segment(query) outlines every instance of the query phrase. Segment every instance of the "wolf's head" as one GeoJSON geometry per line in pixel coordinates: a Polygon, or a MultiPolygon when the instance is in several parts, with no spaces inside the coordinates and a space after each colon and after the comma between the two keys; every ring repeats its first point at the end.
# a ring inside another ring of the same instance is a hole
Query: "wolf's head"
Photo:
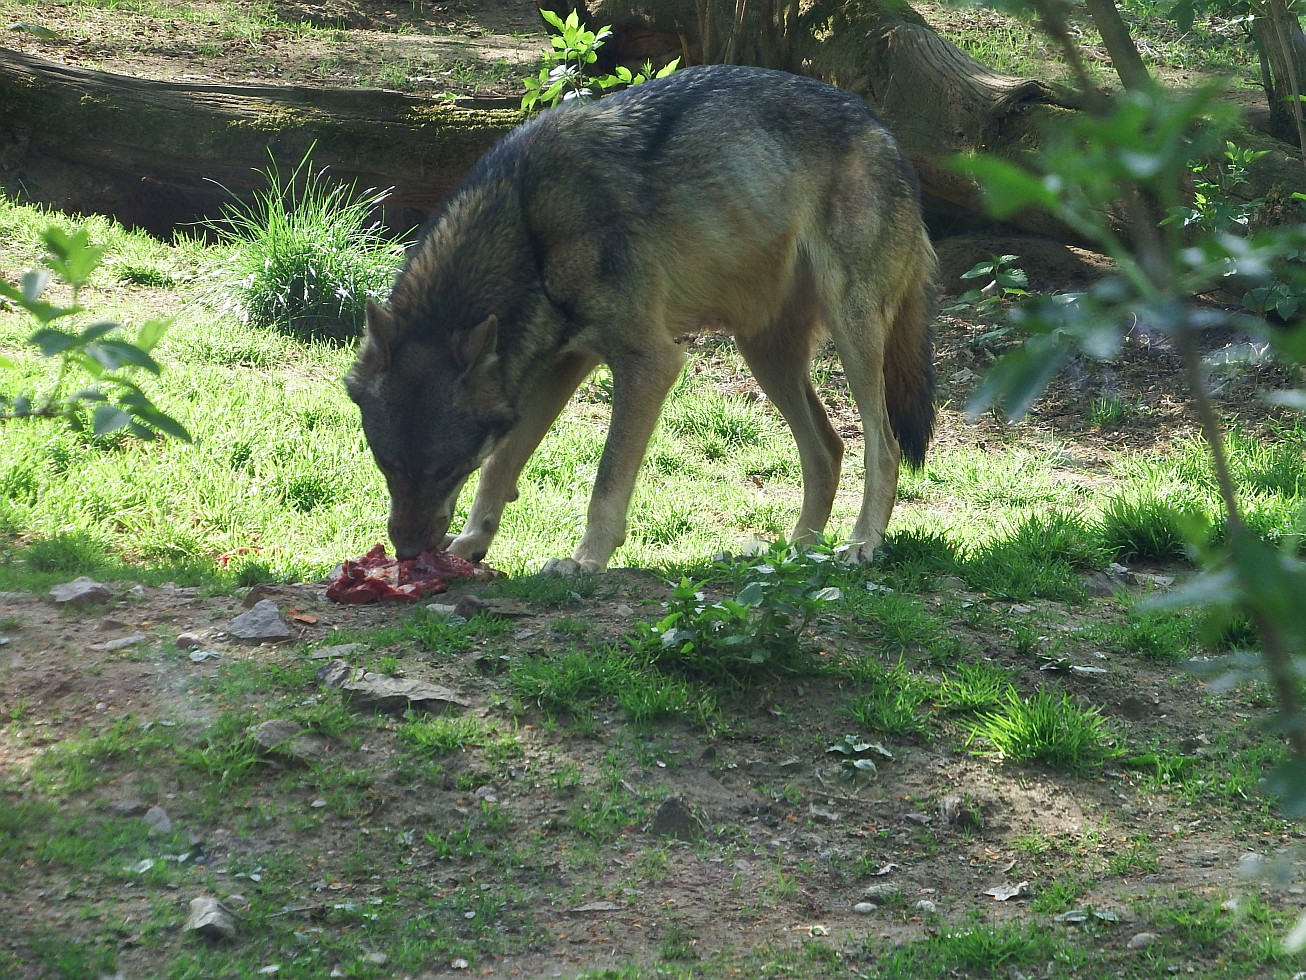
{"type": "Polygon", "coordinates": [[[369,302],[366,332],[357,361],[345,378],[346,390],[360,408],[364,434],[390,491],[389,536],[400,559],[443,547],[461,486],[517,421],[501,380],[496,353],[497,321],[493,315],[471,328],[434,334],[410,328],[384,307],[369,302]]]}

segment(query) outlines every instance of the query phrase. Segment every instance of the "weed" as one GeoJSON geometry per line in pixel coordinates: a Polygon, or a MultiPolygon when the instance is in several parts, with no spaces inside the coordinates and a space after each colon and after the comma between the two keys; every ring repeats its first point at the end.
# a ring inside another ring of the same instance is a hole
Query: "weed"
{"type": "Polygon", "coordinates": [[[934,699],[936,686],[909,670],[901,661],[888,669],[868,658],[861,662],[858,680],[870,688],[869,692],[857,695],[849,707],[850,715],[866,730],[895,736],[922,735],[930,730],[929,714],[923,709],[934,699]]]}
{"type": "Polygon", "coordinates": [[[1094,768],[1120,754],[1115,745],[1116,738],[1107,721],[1096,708],[1079,708],[1066,693],[1059,700],[1045,690],[1041,690],[1031,699],[1025,700],[1012,691],[1000,709],[979,714],[972,724],[968,744],[978,739],[988,743],[1001,758],[1016,761],[1040,761],[1057,768],[1081,771],[1094,768]]]}
{"type": "Polygon", "coordinates": [[[975,712],[995,708],[1009,698],[1013,692],[1010,673],[999,665],[988,663],[962,663],[953,671],[946,673],[933,692],[934,705],[945,711],[956,712],[975,712]]]}
{"type": "Polygon", "coordinates": [[[383,231],[376,215],[388,192],[358,191],[355,184],[330,183],[324,171],[311,168],[311,147],[287,178],[282,176],[274,159],[265,173],[269,187],[255,193],[251,204],[226,204],[222,218],[204,225],[231,254],[211,275],[210,295],[252,327],[280,329],[298,337],[348,338],[361,332],[367,300],[380,299],[392,280],[402,249],[401,242],[383,231]]]}
{"type": "Polygon", "coordinates": [[[654,624],[639,624],[631,641],[633,648],[648,653],[667,666],[720,681],[741,679],[763,667],[771,670],[792,671],[803,669],[804,633],[812,619],[831,601],[842,597],[837,587],[821,585],[828,573],[829,552],[801,552],[779,543],[765,557],[729,571],[733,578],[744,581],[735,598],[709,602],[702,584],[683,577],[673,590],[666,617],[654,624]]]}

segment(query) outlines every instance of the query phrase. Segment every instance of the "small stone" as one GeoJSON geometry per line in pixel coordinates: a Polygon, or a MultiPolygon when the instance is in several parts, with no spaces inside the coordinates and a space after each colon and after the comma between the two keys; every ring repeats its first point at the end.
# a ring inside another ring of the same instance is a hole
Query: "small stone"
{"type": "Polygon", "coordinates": [[[927,899],[923,899],[916,902],[914,908],[918,911],[926,913],[933,913],[937,912],[937,905],[932,901],[927,899]]]}
{"type": "Polygon", "coordinates": [[[477,613],[491,608],[491,604],[475,595],[465,594],[458,598],[454,605],[453,614],[469,620],[477,613]]]}
{"type": "Polygon", "coordinates": [[[230,940],[236,938],[237,916],[218,899],[211,897],[197,897],[190,902],[190,915],[184,928],[210,939],[230,940]]]}
{"type": "Polygon", "coordinates": [[[112,598],[112,592],[108,587],[86,576],[82,576],[68,583],[56,585],[50,589],[50,595],[56,605],[78,608],[105,602],[112,598]]]}
{"type": "Polygon", "coordinates": [[[254,644],[266,642],[282,642],[293,638],[294,634],[282,619],[277,603],[270,599],[262,599],[254,604],[248,611],[235,617],[228,623],[226,630],[231,636],[243,642],[254,644]]]}
{"type": "Polygon", "coordinates": [[[306,765],[320,761],[330,753],[330,743],[326,738],[305,730],[300,724],[285,719],[271,719],[250,728],[249,732],[260,749],[267,754],[281,759],[306,765]]]}
{"type": "Polygon", "coordinates": [[[167,812],[161,807],[156,805],[149,808],[141,818],[144,823],[150,828],[149,833],[152,835],[169,833],[173,827],[167,812]]]}
{"type": "Polygon", "coordinates": [[[897,897],[899,891],[896,885],[884,884],[873,884],[864,889],[862,897],[867,900],[879,904],[885,904],[897,897]]]}
{"type": "Polygon", "coordinates": [[[1248,878],[1260,878],[1268,875],[1271,865],[1270,860],[1263,855],[1256,852],[1246,852],[1239,860],[1239,871],[1242,876],[1248,878]]]}
{"type": "Polygon", "coordinates": [[[871,914],[877,911],[879,906],[872,902],[863,901],[853,905],[853,912],[864,915],[871,914]]]}
{"type": "Polygon", "coordinates": [[[448,688],[421,681],[380,674],[354,667],[342,660],[333,660],[317,670],[316,679],[321,686],[338,689],[355,705],[365,710],[376,710],[396,714],[411,710],[436,712],[469,707],[471,703],[448,688]]]}
{"type": "Polygon", "coordinates": [[[131,635],[107,641],[103,643],[91,645],[91,649],[96,651],[111,652],[133,646],[147,641],[148,637],[144,634],[137,633],[131,635]]]}
{"type": "Polygon", "coordinates": [[[659,807],[650,826],[650,832],[655,835],[673,837],[680,840],[691,841],[702,835],[703,830],[701,822],[679,796],[667,797],[659,807]]]}
{"type": "Polygon", "coordinates": [[[914,811],[905,814],[903,819],[908,822],[921,826],[929,826],[932,822],[932,818],[927,814],[914,811]]]}
{"type": "Polygon", "coordinates": [[[179,634],[175,641],[176,648],[184,650],[203,645],[207,641],[205,636],[197,632],[187,631],[179,634]]]}
{"type": "Polygon", "coordinates": [[[1128,949],[1143,949],[1149,947],[1158,941],[1160,935],[1153,933],[1145,932],[1141,932],[1132,936],[1126,945],[1128,949]]]}
{"type": "Polygon", "coordinates": [[[360,648],[361,644],[357,643],[345,643],[331,646],[314,650],[310,655],[310,659],[341,659],[347,656],[356,650],[360,648]]]}
{"type": "Polygon", "coordinates": [[[388,962],[388,958],[386,954],[381,952],[371,952],[363,955],[362,960],[370,965],[383,966],[388,962]]]}

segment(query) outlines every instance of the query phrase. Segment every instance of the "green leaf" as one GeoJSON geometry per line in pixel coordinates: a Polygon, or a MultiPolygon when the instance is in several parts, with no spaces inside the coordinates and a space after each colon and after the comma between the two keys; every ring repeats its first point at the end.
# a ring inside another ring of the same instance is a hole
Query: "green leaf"
{"type": "Polygon", "coordinates": [[[92,414],[92,433],[97,436],[103,436],[128,426],[132,421],[131,416],[120,408],[110,405],[99,405],[92,414]]]}
{"type": "Polygon", "coordinates": [[[39,349],[42,354],[47,357],[53,357],[71,350],[80,346],[80,338],[75,335],[54,328],[46,327],[36,331],[28,338],[28,342],[39,349]]]}
{"type": "Polygon", "coordinates": [[[29,303],[35,303],[48,284],[50,273],[44,270],[29,270],[23,277],[21,283],[22,297],[29,303]]]}
{"type": "Polygon", "coordinates": [[[101,263],[105,247],[89,245],[90,231],[84,227],[69,235],[55,225],[47,227],[41,234],[42,240],[51,254],[46,258],[46,265],[69,284],[76,286],[83,285],[101,263]]]}
{"type": "Polygon", "coordinates": [[[162,338],[173,322],[170,318],[157,318],[145,322],[139,329],[135,342],[136,347],[145,352],[151,351],[162,338]]]}
{"type": "Polygon", "coordinates": [[[119,340],[104,340],[87,349],[94,357],[99,352],[98,360],[111,370],[127,365],[145,370],[152,374],[159,375],[163,368],[147,353],[132,343],[119,340]]]}
{"type": "Polygon", "coordinates": [[[1048,178],[1040,177],[1011,162],[990,156],[953,157],[950,164],[953,168],[974,178],[981,185],[988,211],[997,218],[1005,218],[1029,207],[1051,209],[1057,204],[1057,196],[1048,178]]]}
{"type": "Polygon", "coordinates": [[[552,10],[541,8],[540,13],[543,19],[551,26],[560,31],[565,30],[566,25],[560,16],[552,10]]]}

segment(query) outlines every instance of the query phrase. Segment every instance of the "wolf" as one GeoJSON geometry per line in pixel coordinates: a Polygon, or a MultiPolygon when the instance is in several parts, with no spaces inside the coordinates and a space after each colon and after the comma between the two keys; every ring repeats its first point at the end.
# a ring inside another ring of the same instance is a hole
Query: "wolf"
{"type": "Polygon", "coordinates": [[[683,338],[701,331],[729,332],[763,391],[785,419],[796,441],[804,490],[793,538],[798,543],[824,532],[838,487],[844,448],[812,384],[810,366],[817,342],[831,338],[862,420],[865,440],[865,493],[844,554],[853,561],[867,561],[880,543],[895,501],[900,461],[922,465],[935,423],[931,327],[936,259],[923,221],[916,175],[898,144],[862,99],[817,80],[772,70],[700,65],[589,103],[560,105],[513,129],[486,153],[428,224],[403,264],[386,304],[370,303],[356,362],[346,376],[346,390],[359,407],[363,432],[390,491],[388,533],[400,559],[441,548],[477,562],[486,556],[525,463],[581,382],[601,362],[612,371],[612,413],[582,536],[571,558],[551,558],[544,571],[603,570],[626,536],[628,503],[664,400],[684,365],[683,338]],[[463,530],[448,534],[461,488],[479,466],[481,478],[463,530]]]}

